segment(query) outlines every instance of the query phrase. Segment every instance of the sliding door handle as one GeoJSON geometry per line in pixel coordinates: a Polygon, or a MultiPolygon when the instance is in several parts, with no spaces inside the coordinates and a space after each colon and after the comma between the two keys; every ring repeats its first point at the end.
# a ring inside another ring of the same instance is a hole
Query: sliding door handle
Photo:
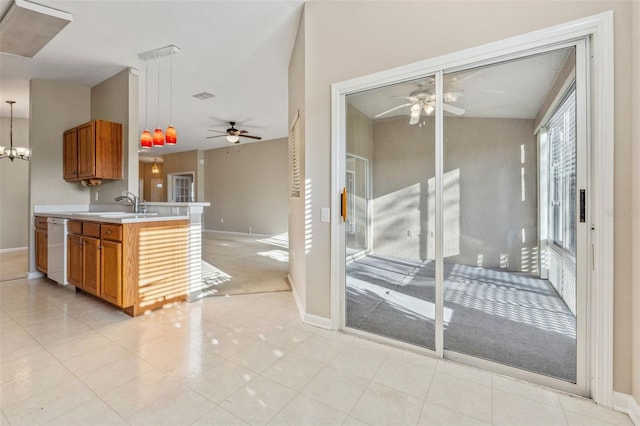
{"type": "Polygon", "coordinates": [[[580,208],[579,219],[580,223],[582,223],[586,222],[586,191],[582,188],[579,193],[579,198],[580,208]]]}
{"type": "Polygon", "coordinates": [[[341,194],[341,216],[343,220],[343,222],[346,222],[347,214],[347,192],[346,187],[344,187],[341,194]]]}

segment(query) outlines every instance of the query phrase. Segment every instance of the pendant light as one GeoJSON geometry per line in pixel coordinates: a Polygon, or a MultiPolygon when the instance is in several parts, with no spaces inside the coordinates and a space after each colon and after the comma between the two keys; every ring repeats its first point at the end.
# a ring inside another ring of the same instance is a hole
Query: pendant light
{"type": "Polygon", "coordinates": [[[181,49],[174,45],[170,45],[162,48],[156,49],[138,54],[138,58],[145,61],[145,73],[146,77],[145,96],[146,101],[145,118],[145,126],[146,130],[141,133],[141,147],[145,149],[149,149],[153,147],[160,147],[164,146],[165,142],[169,145],[175,145],[177,141],[177,134],[176,130],[171,123],[172,119],[173,66],[173,62],[172,58],[173,54],[180,53],[181,49]],[[170,88],[169,99],[170,97],[170,124],[166,130],[166,140],[160,125],[160,58],[171,54],[171,65],[170,88]],[[153,133],[148,130],[148,59],[157,61],[157,107],[156,126],[153,133]]]}
{"type": "Polygon", "coordinates": [[[175,129],[172,124],[172,109],[173,87],[173,52],[171,52],[170,57],[170,85],[169,98],[170,96],[169,105],[169,125],[166,130],[166,141],[167,145],[176,145],[177,141],[177,133],[175,129]]]}
{"type": "Polygon", "coordinates": [[[10,137],[10,147],[8,148],[0,145],[0,159],[9,158],[13,162],[14,159],[17,158],[28,161],[30,158],[31,152],[29,148],[21,147],[13,147],[13,105],[17,102],[12,100],[7,100],[6,103],[10,104],[10,129],[9,133],[10,137]]]}
{"type": "Polygon", "coordinates": [[[162,147],[165,141],[163,133],[159,126],[160,97],[160,62],[158,58],[157,63],[157,118],[156,127],[153,134],[153,147],[162,147]]]}
{"type": "Polygon", "coordinates": [[[142,133],[140,142],[143,149],[150,149],[152,146],[152,138],[151,134],[148,129],[148,62],[145,58],[145,129],[142,133]]]}
{"type": "Polygon", "coordinates": [[[154,164],[151,169],[152,174],[158,174],[160,173],[159,166],[157,164],[157,159],[154,159],[154,164]]]}

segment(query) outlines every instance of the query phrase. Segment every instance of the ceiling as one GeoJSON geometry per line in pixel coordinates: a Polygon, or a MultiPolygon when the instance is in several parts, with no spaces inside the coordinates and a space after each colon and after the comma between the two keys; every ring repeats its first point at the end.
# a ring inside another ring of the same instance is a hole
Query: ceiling
{"type": "MultiPolygon", "coordinates": [[[[94,0],[90,1],[40,0],[36,3],[71,13],[74,19],[48,44],[32,58],[0,54],[0,83],[2,100],[15,99],[14,116],[29,118],[29,80],[34,78],[56,80],[93,86],[127,68],[137,68],[140,78],[140,130],[145,128],[145,63],[138,58],[138,54],[170,45],[177,45],[182,52],[173,56],[173,84],[172,121],[178,132],[178,144],[174,147],[155,148],[139,155],[153,157],[168,153],[197,149],[210,149],[229,145],[225,138],[205,139],[214,134],[207,129],[226,130],[229,121],[237,121],[237,127],[268,140],[287,136],[288,66],[304,0],[220,1],[124,1],[94,0]],[[191,96],[204,91],[214,94],[212,99],[199,100],[191,96]]],[[[169,79],[171,65],[169,57],[148,61],[149,87],[148,127],[153,130],[158,120],[158,63],[160,74],[160,127],[169,125],[169,79]]],[[[13,1],[0,0],[0,16],[4,15],[13,1]]],[[[9,106],[1,101],[0,115],[9,116],[9,106]]]]}
{"type": "MultiPolygon", "coordinates": [[[[542,107],[550,90],[569,55],[572,47],[517,60],[509,61],[453,73],[444,73],[444,94],[451,93],[458,99],[447,103],[464,109],[463,117],[502,118],[534,119],[542,107]]],[[[377,114],[408,102],[406,99],[399,99],[418,89],[418,84],[431,79],[423,78],[418,80],[391,85],[348,96],[348,102],[372,120],[377,114]]],[[[384,118],[410,115],[409,107],[403,107],[379,118],[384,118]]]]}

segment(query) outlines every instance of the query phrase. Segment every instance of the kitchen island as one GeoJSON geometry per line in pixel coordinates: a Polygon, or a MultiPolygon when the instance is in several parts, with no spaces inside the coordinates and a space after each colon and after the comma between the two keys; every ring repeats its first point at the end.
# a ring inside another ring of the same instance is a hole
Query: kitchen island
{"type": "MultiPolygon", "coordinates": [[[[132,316],[139,315],[147,311],[159,308],[169,303],[186,300],[194,283],[200,284],[200,217],[203,206],[175,205],[165,204],[148,213],[136,213],[121,211],[61,211],[63,207],[42,206],[34,211],[36,232],[45,232],[48,218],[66,219],[68,224],[66,239],[66,274],[69,286],[110,303],[132,316]]],[[[36,268],[42,273],[47,274],[47,262],[41,258],[46,249],[39,246],[37,237],[34,252],[36,268]]]]}

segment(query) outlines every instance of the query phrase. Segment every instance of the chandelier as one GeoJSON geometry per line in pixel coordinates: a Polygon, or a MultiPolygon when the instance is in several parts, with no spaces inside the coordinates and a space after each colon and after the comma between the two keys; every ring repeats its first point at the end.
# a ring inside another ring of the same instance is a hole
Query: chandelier
{"type": "Polygon", "coordinates": [[[0,145],[0,159],[9,158],[13,162],[14,159],[17,158],[27,161],[30,159],[31,152],[29,148],[19,147],[13,147],[13,105],[17,102],[12,100],[8,100],[6,101],[10,106],[11,113],[10,118],[10,147],[8,148],[0,145]]]}
{"type": "Polygon", "coordinates": [[[173,81],[173,55],[182,51],[174,45],[169,46],[142,53],[137,56],[145,62],[145,129],[141,135],[140,142],[142,149],[150,149],[153,147],[162,147],[165,143],[168,145],[176,145],[177,141],[177,133],[175,128],[172,124],[172,103],[173,81]],[[159,125],[160,119],[160,67],[159,58],[163,57],[169,55],[170,57],[170,78],[169,101],[169,125],[164,133],[159,125]],[[151,59],[157,60],[157,104],[156,127],[153,134],[148,130],[148,67],[147,62],[151,59]]]}

